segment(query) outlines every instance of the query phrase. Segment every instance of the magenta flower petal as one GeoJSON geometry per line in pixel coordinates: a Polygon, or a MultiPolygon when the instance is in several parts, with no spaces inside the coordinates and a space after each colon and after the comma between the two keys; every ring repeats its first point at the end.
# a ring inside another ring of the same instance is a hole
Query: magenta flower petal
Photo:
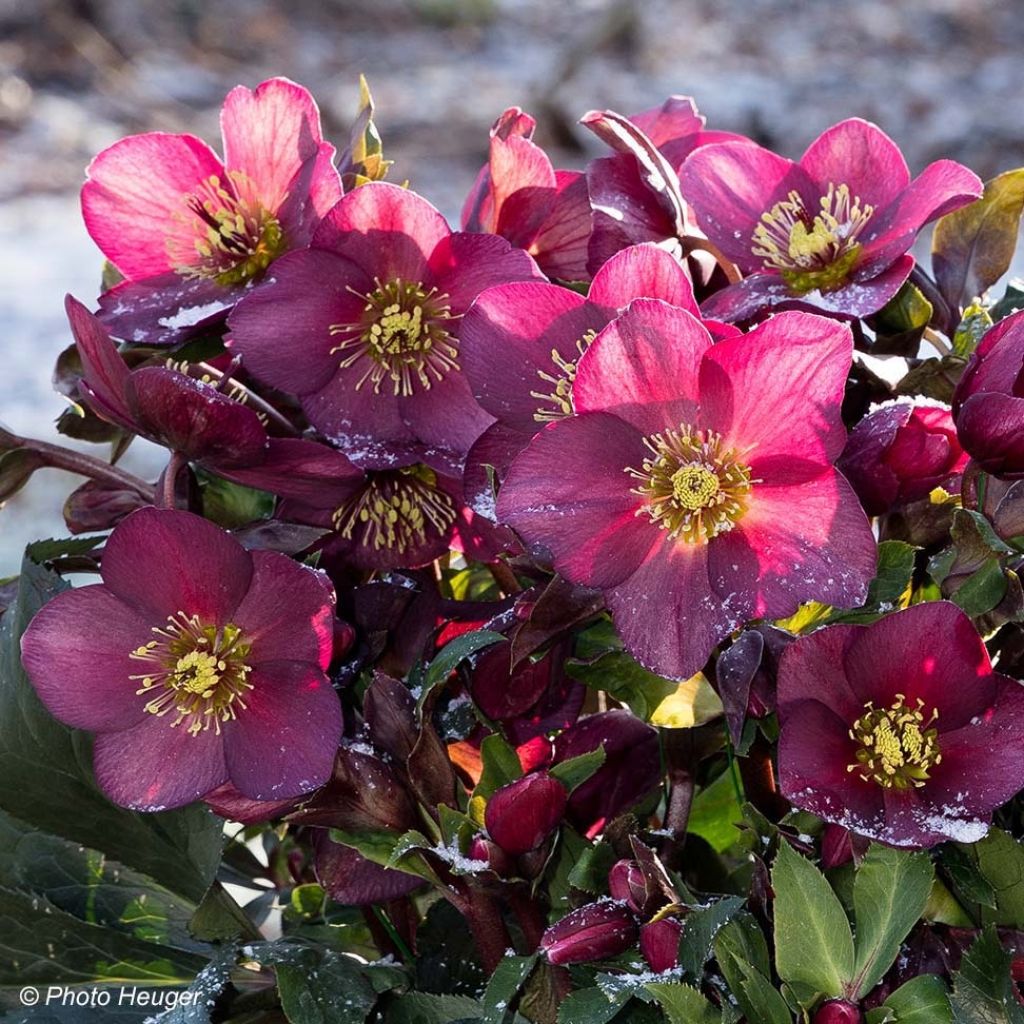
{"type": "Polygon", "coordinates": [[[277,212],[293,246],[307,244],[316,224],[342,196],[340,177],[333,165],[334,147],[323,140],[318,108],[309,91],[284,77],[262,82],[254,91],[239,85],[226,96],[220,115],[225,164],[229,172],[239,172],[252,184],[255,194],[266,208],[277,212]]]}
{"type": "Polygon", "coordinates": [[[643,434],[652,434],[671,426],[694,421],[696,412],[698,368],[706,352],[713,351],[711,335],[691,313],[652,299],[639,299],[603,330],[580,360],[573,388],[573,402],[578,413],[598,411],[610,412],[630,423],[643,434]]]}
{"type": "Polygon", "coordinates": [[[326,782],[330,777],[342,730],[341,707],[337,696],[324,675],[315,666],[292,661],[255,663],[249,678],[253,688],[245,696],[246,706],[224,729],[224,754],[230,779],[242,794],[259,800],[277,800],[306,793],[326,782]]]}
{"type": "Polygon", "coordinates": [[[349,193],[331,209],[315,233],[313,243],[316,248],[331,250],[343,255],[360,267],[373,267],[382,281],[396,279],[413,282],[423,280],[428,260],[438,244],[451,233],[440,212],[415,192],[382,182],[372,182],[349,193]]]}
{"type": "Polygon", "coordinates": [[[98,414],[120,426],[133,430],[133,420],[124,398],[124,389],[130,371],[118,351],[116,345],[94,316],[77,300],[68,294],[65,299],[65,307],[83,368],[83,381],[90,403],[98,414]]]}
{"type": "Polygon", "coordinates": [[[107,542],[102,559],[102,574],[105,585],[125,603],[153,617],[152,625],[162,625],[168,616],[183,611],[217,623],[226,623],[248,590],[252,573],[252,558],[227,532],[202,518],[185,512],[147,508],[133,513],[120,523],[107,542]]]}
{"type": "Polygon", "coordinates": [[[402,417],[414,437],[427,446],[434,446],[454,452],[467,452],[477,437],[494,422],[493,418],[478,405],[464,376],[460,374],[452,374],[433,384],[429,390],[418,390],[407,396],[402,406],[402,417]]]}
{"type": "Polygon", "coordinates": [[[551,278],[569,281],[586,280],[589,244],[592,228],[592,213],[586,175],[580,172],[556,170],[556,184],[549,211],[529,245],[525,247],[534,258],[542,271],[551,278]]]}
{"type": "Polygon", "coordinates": [[[876,125],[859,118],[851,118],[831,126],[813,141],[800,160],[801,165],[824,194],[830,183],[847,185],[852,193],[879,210],[906,188],[910,181],[910,174],[905,159],[893,140],[876,125]]]}
{"type": "Polygon", "coordinates": [[[554,422],[538,435],[513,463],[498,498],[498,517],[531,541],[550,550],[556,569],[573,582],[596,587],[614,586],[622,582],[661,540],[662,532],[636,513],[642,501],[631,489],[634,483],[626,468],[641,463],[645,450],[640,432],[616,416],[597,413],[554,422]]]}
{"type": "Polygon", "coordinates": [[[1024,399],[991,391],[969,396],[962,404],[957,420],[958,435],[967,450],[978,459],[979,464],[987,471],[999,476],[1013,477],[1024,473],[1024,454],[1020,441],[1024,433],[1024,399]]]}
{"type": "Polygon", "coordinates": [[[722,435],[725,447],[750,451],[750,465],[756,477],[767,477],[766,461],[797,458],[823,465],[831,464],[843,450],[847,435],[839,412],[853,351],[852,333],[845,325],[806,313],[790,312],[777,315],[742,337],[726,340],[708,349],[700,366],[701,418],[706,425],[722,435]],[[772,400],[765,401],[764,381],[772,380],[772,400]]]}
{"type": "Polygon", "coordinates": [[[195,235],[191,221],[182,215],[182,197],[196,192],[206,179],[223,176],[225,170],[215,152],[194,136],[151,133],[126,137],[100,153],[87,168],[87,181],[81,192],[82,210],[87,229],[106,257],[129,279],[143,279],[179,269],[169,252],[192,248],[195,235]]]}
{"type": "Polygon", "coordinates": [[[137,810],[153,812],[190,804],[228,780],[221,737],[212,728],[194,735],[181,728],[171,728],[166,718],[149,715],[145,721],[123,731],[100,733],[94,741],[94,769],[99,787],[115,804],[137,810]]]}
{"type": "Polygon", "coordinates": [[[825,629],[820,629],[802,638],[797,655],[789,656],[784,650],[782,658],[787,658],[785,672],[779,672],[777,696],[780,705],[796,704],[801,701],[815,699],[822,679],[828,678],[828,708],[845,721],[853,722],[862,712],[864,700],[853,688],[843,669],[846,650],[865,632],[866,627],[852,624],[838,624],[825,629]]]}
{"type": "Polygon", "coordinates": [[[700,311],[694,296],[692,283],[681,262],[668,252],[655,245],[649,243],[628,247],[616,253],[595,274],[587,296],[590,302],[614,311],[621,311],[634,300],[642,297],[655,298],[688,311],[699,317],[700,311]]]}
{"type": "Polygon", "coordinates": [[[512,247],[504,238],[494,235],[455,232],[445,235],[437,244],[429,257],[429,270],[430,280],[440,292],[448,296],[452,312],[457,315],[464,313],[473,301],[484,289],[509,282],[543,278],[532,258],[524,251],[512,247]]]}
{"type": "Polygon", "coordinates": [[[22,663],[41,700],[54,717],[76,728],[98,731],[124,728],[145,719],[144,698],[136,694],[137,685],[129,677],[140,672],[139,663],[129,658],[129,654],[151,638],[151,624],[101,585],[95,585],[62,592],[42,608],[31,621],[21,641],[22,663]]]}
{"type": "Polygon", "coordinates": [[[333,641],[333,587],[326,576],[275,552],[257,551],[252,553],[253,573],[248,591],[232,616],[232,621],[243,629],[251,646],[248,663],[255,667],[267,661],[299,661],[316,665],[325,671],[331,660],[333,641]]]}
{"type": "Polygon", "coordinates": [[[751,616],[778,618],[793,614],[800,603],[813,599],[846,608],[862,603],[876,568],[877,549],[870,525],[852,489],[842,476],[830,468],[793,486],[756,485],[751,494],[748,510],[733,530],[716,538],[711,553],[711,577],[721,595],[734,594],[751,616]]]}

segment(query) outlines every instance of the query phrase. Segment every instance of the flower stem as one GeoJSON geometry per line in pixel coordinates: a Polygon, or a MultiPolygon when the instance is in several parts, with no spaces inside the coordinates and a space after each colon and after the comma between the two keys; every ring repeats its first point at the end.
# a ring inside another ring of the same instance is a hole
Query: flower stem
{"type": "Polygon", "coordinates": [[[229,385],[234,390],[244,396],[244,403],[274,422],[280,428],[291,436],[300,436],[300,431],[281,413],[271,404],[250,388],[232,377],[241,361],[237,356],[228,371],[224,373],[207,363],[198,363],[198,367],[206,374],[220,382],[218,390],[226,391],[229,385]]]}
{"type": "Polygon", "coordinates": [[[152,486],[140,478],[96,457],[55,444],[36,439],[22,438],[20,447],[37,452],[45,458],[47,466],[65,470],[95,480],[135,491],[149,500],[153,494],[152,486]]]}
{"type": "Polygon", "coordinates": [[[175,451],[171,455],[164,473],[160,504],[165,508],[172,509],[176,508],[176,493],[175,486],[179,473],[187,461],[182,453],[175,451]]]}

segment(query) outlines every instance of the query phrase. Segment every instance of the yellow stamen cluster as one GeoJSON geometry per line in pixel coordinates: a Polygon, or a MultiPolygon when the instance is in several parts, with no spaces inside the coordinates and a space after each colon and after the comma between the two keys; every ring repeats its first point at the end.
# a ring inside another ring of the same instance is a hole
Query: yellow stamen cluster
{"type": "Polygon", "coordinates": [[[425,543],[429,531],[441,536],[450,528],[456,517],[456,508],[450,496],[438,487],[436,474],[428,467],[418,464],[397,470],[372,473],[366,487],[354,498],[333,513],[333,522],[336,530],[346,539],[357,537],[362,545],[375,551],[384,549],[405,551],[425,543]]]}
{"type": "Polygon", "coordinates": [[[573,414],[572,389],[576,375],[579,358],[586,352],[595,338],[597,332],[591,329],[576,341],[577,357],[571,360],[566,359],[554,348],[551,352],[551,358],[558,372],[552,373],[537,371],[542,381],[552,386],[549,392],[532,391],[530,396],[544,403],[539,406],[533,417],[535,421],[546,423],[564,418],[573,414]]]}
{"type": "Polygon", "coordinates": [[[628,468],[627,472],[640,482],[632,491],[645,499],[636,515],[645,514],[673,538],[680,538],[687,543],[706,543],[718,534],[732,529],[746,511],[746,498],[753,485],[750,468],[739,460],[740,453],[731,449],[722,451],[720,436],[712,432],[703,432],[684,424],[675,430],[670,429],[643,439],[650,454],[638,469],[628,468]]]}
{"type": "Polygon", "coordinates": [[[206,179],[198,190],[184,200],[187,212],[181,215],[190,220],[194,232],[191,250],[177,251],[175,239],[170,242],[171,254],[181,275],[191,278],[210,278],[225,286],[243,283],[258,276],[284,251],[285,243],[280,222],[255,199],[251,183],[239,172],[231,172],[227,187],[216,174],[206,179]]]}
{"type": "Polygon", "coordinates": [[[857,240],[873,214],[874,208],[851,194],[848,186],[830,184],[826,195],[821,197],[819,211],[814,214],[807,210],[799,193],[794,191],[763,214],[752,236],[752,253],[764,261],[766,266],[778,270],[792,291],[802,294],[816,289],[826,293],[845,284],[858,261],[861,247],[857,240]]]}
{"type": "Polygon", "coordinates": [[[932,727],[938,716],[935,709],[927,719],[923,711],[924,703],[918,699],[914,708],[908,707],[904,694],[898,694],[890,708],[875,709],[870,702],[865,705],[865,713],[854,724],[849,733],[851,739],[859,744],[855,762],[847,767],[849,772],[859,772],[863,779],[875,782],[884,788],[901,790],[924,785],[932,768],[942,762],[937,740],[937,729],[932,727]]]}
{"type": "Polygon", "coordinates": [[[330,352],[342,355],[341,368],[348,368],[363,361],[366,370],[354,386],[357,390],[369,380],[375,394],[379,394],[385,381],[390,380],[394,395],[409,396],[418,388],[428,390],[451,370],[458,369],[458,350],[449,330],[450,322],[457,318],[451,312],[447,296],[439,294],[435,288],[425,289],[422,284],[398,279],[386,282],[375,279],[375,289],[361,296],[365,303],[359,323],[330,325],[330,336],[342,338],[330,352]]]}
{"type": "Polygon", "coordinates": [[[222,626],[204,625],[198,617],[181,611],[168,618],[166,626],[152,628],[155,637],[128,654],[131,659],[149,663],[146,671],[129,677],[140,685],[136,692],[148,698],[144,710],[160,717],[174,712],[173,728],[186,722],[186,731],[194,735],[212,728],[219,734],[223,723],[236,719],[238,711],[246,709],[244,694],[253,687],[247,678],[252,668],[245,662],[252,649],[240,628],[232,624],[222,626]]]}

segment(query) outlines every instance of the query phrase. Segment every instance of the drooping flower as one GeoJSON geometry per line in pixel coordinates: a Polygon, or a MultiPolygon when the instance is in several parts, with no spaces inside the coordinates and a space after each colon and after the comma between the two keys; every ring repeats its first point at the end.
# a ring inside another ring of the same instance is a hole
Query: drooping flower
{"type": "Polygon", "coordinates": [[[747,276],[713,295],[702,306],[705,314],[731,321],[746,320],[771,307],[809,308],[848,317],[863,317],[881,309],[905,282],[915,264],[909,250],[923,225],[980,197],[983,185],[973,172],[951,160],[932,163],[913,182],[898,146],[876,126],[860,119],[848,119],[825,130],[796,163],[750,143],[721,143],[701,148],[689,156],[681,172],[682,188],[704,233],[747,276]]]}
{"type": "Polygon", "coordinates": [[[713,344],[709,333],[690,313],[653,300],[638,300],[600,334],[580,361],[572,392],[577,415],[548,425],[514,461],[498,498],[499,520],[512,526],[528,545],[551,557],[556,570],[573,582],[601,589],[627,649],[645,666],[664,676],[687,679],[702,668],[715,645],[740,624],[755,617],[780,618],[811,598],[846,607],[860,603],[874,570],[877,549],[866,517],[849,485],[832,466],[846,439],[839,410],[852,357],[852,336],[844,325],[800,312],[777,316],[744,336],[713,344]]]}
{"type": "Polygon", "coordinates": [[[672,970],[679,965],[679,946],[684,928],[683,923],[671,916],[641,925],[639,936],[640,950],[652,971],[660,973],[672,970]]]}
{"type": "Polygon", "coordinates": [[[516,106],[503,112],[491,128],[489,160],[481,169],[463,207],[461,221],[463,230],[498,234],[531,254],[546,275],[570,281],[588,280],[587,261],[591,224],[591,211],[585,175],[580,172],[554,169],[548,155],[532,140],[536,120],[516,106]]]}
{"type": "Polygon", "coordinates": [[[531,257],[494,235],[451,232],[440,213],[415,193],[386,183],[369,183],[353,191],[334,207],[316,232],[311,248],[280,259],[271,278],[240,302],[229,320],[230,346],[243,354],[247,370],[267,384],[297,396],[311,423],[359,463],[421,443],[463,453],[491,420],[477,405],[461,372],[460,319],[481,290],[493,285],[541,276],[531,257]]]}
{"type": "Polygon", "coordinates": [[[782,792],[795,805],[861,835],[899,846],[930,846],[947,839],[972,842],[984,836],[993,810],[1024,786],[1024,685],[993,670],[985,647],[967,614],[949,602],[918,604],[868,625],[834,625],[798,639],[783,655],[779,675],[779,779],[782,792]]]}
{"type": "Polygon", "coordinates": [[[102,555],[102,584],[67,590],[46,604],[31,622],[22,640],[23,664],[43,703],[60,722],[95,733],[94,764],[98,784],[111,800],[123,806],[149,811],[188,804],[229,781],[246,798],[277,801],[308,792],[323,783],[330,775],[341,732],[341,708],[324,673],[332,652],[333,592],[325,576],[274,552],[248,552],[224,530],[191,513],[150,508],[134,512],[113,530],[102,555]]]}
{"type": "Polygon", "coordinates": [[[869,515],[880,515],[897,506],[926,497],[935,488],[943,484],[959,489],[958,475],[963,472],[968,460],[957,439],[955,426],[947,407],[907,401],[896,401],[873,410],[855,426],[837,465],[857,493],[869,515]]]}
{"type": "Polygon", "coordinates": [[[263,459],[269,441],[261,420],[254,411],[211,384],[165,366],[128,367],[103,324],[79,302],[68,295],[65,305],[83,370],[78,389],[96,415],[124,429],[212,467],[254,464],[263,459]]]}
{"type": "Polygon", "coordinates": [[[518,856],[533,850],[541,844],[559,824],[566,808],[567,792],[564,785],[545,771],[538,771],[524,776],[498,789],[488,800],[485,812],[485,824],[490,838],[507,854],[518,856]]]}
{"type": "Polygon", "coordinates": [[[100,249],[126,280],[101,297],[101,315],[116,337],[149,344],[169,343],[221,322],[246,287],[263,275],[270,263],[286,251],[307,245],[322,216],[342,197],[341,182],[333,165],[334,147],[323,140],[318,109],[309,91],[285,78],[273,78],[250,90],[239,85],[227,95],[221,113],[224,160],[196,136],[154,133],[126,137],[100,153],[90,164],[81,198],[86,228],[100,249]]]}
{"type": "Polygon", "coordinates": [[[560,965],[584,963],[612,958],[624,952],[636,943],[638,936],[637,920],[631,910],[620,902],[608,899],[585,905],[568,913],[544,932],[539,947],[550,964],[560,965]]]}
{"type": "Polygon", "coordinates": [[[1013,478],[1024,476],[1024,310],[1005,318],[988,331],[973,354],[953,396],[953,412],[960,443],[985,471],[997,476],[1013,478]]]}
{"type": "MultiPolygon", "coordinates": [[[[573,414],[572,387],[580,357],[600,331],[635,298],[656,298],[700,316],[689,277],[677,258],[651,244],[633,246],[616,254],[598,270],[585,298],[574,291],[544,282],[518,282],[492,287],[481,293],[465,316],[461,328],[463,369],[478,403],[498,421],[479,437],[466,462],[471,494],[482,498],[474,503],[485,509],[490,483],[481,465],[491,465],[502,479],[512,459],[545,424],[573,414]]],[[[709,325],[719,336],[736,332],[729,325],[709,325]]]]}

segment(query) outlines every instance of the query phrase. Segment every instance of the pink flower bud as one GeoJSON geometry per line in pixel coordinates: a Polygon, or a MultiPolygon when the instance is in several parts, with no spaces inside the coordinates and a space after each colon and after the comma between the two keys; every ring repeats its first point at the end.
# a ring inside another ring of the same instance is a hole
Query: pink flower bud
{"type": "Polygon", "coordinates": [[[643,915],[649,898],[647,883],[642,870],[636,861],[629,859],[621,859],[614,864],[609,874],[608,880],[609,892],[613,899],[627,903],[636,913],[643,915]]]}
{"type": "Polygon", "coordinates": [[[546,772],[540,771],[525,776],[497,790],[488,801],[485,813],[485,825],[490,836],[507,854],[516,855],[524,854],[540,845],[561,821],[566,807],[567,793],[564,786],[546,772]]]}
{"type": "Polygon", "coordinates": [[[865,1018],[858,1006],[845,1000],[840,999],[827,1002],[821,1005],[816,1012],[813,1019],[813,1024],[863,1024],[865,1018]]]}
{"type": "Polygon", "coordinates": [[[511,875],[513,864],[512,860],[504,850],[493,842],[482,836],[476,836],[472,841],[468,850],[469,858],[487,863],[490,869],[500,876],[511,875]]]}
{"type": "Polygon", "coordinates": [[[659,973],[673,969],[678,965],[678,953],[679,943],[683,930],[682,922],[674,918],[665,918],[656,922],[643,925],[640,930],[640,949],[652,971],[659,973]]]}
{"type": "Polygon", "coordinates": [[[634,915],[624,904],[609,899],[587,905],[571,912],[545,931],[540,942],[540,947],[549,963],[557,965],[584,963],[614,957],[630,948],[637,940],[637,924],[634,915]]]}

